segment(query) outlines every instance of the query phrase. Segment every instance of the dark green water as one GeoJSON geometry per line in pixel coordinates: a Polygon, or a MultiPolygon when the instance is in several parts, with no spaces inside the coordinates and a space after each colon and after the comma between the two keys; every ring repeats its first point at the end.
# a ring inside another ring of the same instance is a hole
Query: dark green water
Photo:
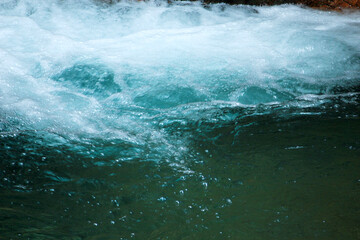
{"type": "Polygon", "coordinates": [[[200,3],[170,5],[163,2],[134,3],[124,2],[110,6],[87,0],[47,1],[10,0],[0,5],[0,239],[69,240],[157,239],[222,239],[261,240],[360,239],[360,16],[358,12],[344,14],[315,11],[294,6],[258,7],[215,5],[204,7],[200,3]]]}
{"type": "MultiPolygon", "coordinates": [[[[359,226],[360,216],[360,180],[359,176],[360,162],[359,118],[337,113],[332,116],[322,115],[300,115],[284,119],[275,113],[249,120],[236,119],[223,125],[194,122],[172,132],[173,136],[191,138],[191,146],[183,160],[189,171],[172,166],[168,161],[152,162],[142,158],[123,162],[114,161],[113,156],[100,156],[74,152],[65,145],[53,145],[44,143],[44,133],[21,133],[2,137],[1,151],[2,161],[0,224],[3,239],[207,239],[358,239],[360,232],[359,226]]],[[[114,151],[114,156],[127,153],[123,145],[99,139],[81,145],[82,151],[114,151]]],[[[358,108],[345,105],[346,114],[350,114],[358,108]]]]}

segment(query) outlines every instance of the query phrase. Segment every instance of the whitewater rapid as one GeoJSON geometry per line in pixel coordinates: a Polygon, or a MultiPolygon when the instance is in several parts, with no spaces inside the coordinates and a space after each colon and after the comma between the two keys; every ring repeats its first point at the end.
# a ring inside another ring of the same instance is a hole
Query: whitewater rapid
{"type": "Polygon", "coordinates": [[[186,138],[179,133],[185,132],[189,123],[197,123],[201,133],[201,123],[226,124],[240,118],[272,113],[281,109],[287,114],[322,114],[335,105],[334,98],[357,105],[360,76],[360,12],[343,13],[318,11],[297,6],[286,5],[269,7],[231,6],[225,4],[203,5],[198,2],[182,2],[170,4],[158,1],[140,2],[122,2],[110,5],[91,0],[71,1],[52,1],[8,0],[0,4],[0,130],[4,136],[29,131],[46,135],[50,143],[77,145],[72,142],[91,143],[95,139],[105,139],[110,145],[118,141],[127,146],[135,146],[135,152],[114,157],[121,160],[135,157],[150,159],[168,158],[186,150],[186,138]]]}

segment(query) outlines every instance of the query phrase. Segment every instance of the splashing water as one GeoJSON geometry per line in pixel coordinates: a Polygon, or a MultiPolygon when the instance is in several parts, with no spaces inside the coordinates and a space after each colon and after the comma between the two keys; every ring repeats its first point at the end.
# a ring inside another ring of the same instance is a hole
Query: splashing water
{"type": "Polygon", "coordinates": [[[203,5],[198,2],[122,2],[110,5],[97,1],[52,1],[8,0],[0,3],[0,125],[1,138],[0,211],[5,217],[0,219],[0,230],[8,237],[47,239],[111,239],[118,238],[181,239],[222,238],[265,239],[269,238],[284,239],[294,238],[327,239],[330,235],[349,239],[359,234],[356,224],[360,219],[352,212],[360,207],[354,200],[359,196],[359,158],[360,12],[336,13],[324,12],[288,5],[269,7],[231,6],[225,4],[203,5]],[[51,205],[56,197],[64,200],[59,209],[51,205]],[[337,217],[341,207],[350,223],[337,217]],[[319,189],[325,189],[324,198],[319,198],[319,189]],[[34,218],[31,225],[24,218],[34,218]],[[342,189],[338,194],[333,190],[338,187],[342,189]],[[299,188],[288,186],[297,182],[299,188]],[[335,230],[335,225],[341,226],[342,230],[335,230]]]}

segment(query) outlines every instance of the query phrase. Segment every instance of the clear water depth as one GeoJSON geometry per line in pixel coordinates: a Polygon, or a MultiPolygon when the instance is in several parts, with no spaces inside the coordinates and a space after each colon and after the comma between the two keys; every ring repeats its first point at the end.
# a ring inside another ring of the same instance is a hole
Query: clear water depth
{"type": "Polygon", "coordinates": [[[289,5],[268,7],[232,6],[223,4],[203,5],[197,2],[168,3],[164,2],[123,2],[111,5],[89,0],[37,0],[4,0],[0,5],[0,239],[98,239],[360,239],[360,123],[359,119],[360,81],[360,12],[339,13],[320,11],[289,5]]]}

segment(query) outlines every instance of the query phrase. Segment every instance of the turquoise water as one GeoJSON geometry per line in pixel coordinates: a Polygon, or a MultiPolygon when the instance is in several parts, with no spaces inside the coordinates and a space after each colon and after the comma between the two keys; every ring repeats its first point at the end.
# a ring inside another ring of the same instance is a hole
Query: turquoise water
{"type": "Polygon", "coordinates": [[[224,239],[360,239],[360,123],[359,119],[360,83],[360,12],[337,13],[325,12],[288,5],[269,7],[230,6],[223,4],[204,6],[199,3],[125,2],[109,5],[94,1],[51,1],[5,0],[0,5],[0,239],[224,239]]]}

